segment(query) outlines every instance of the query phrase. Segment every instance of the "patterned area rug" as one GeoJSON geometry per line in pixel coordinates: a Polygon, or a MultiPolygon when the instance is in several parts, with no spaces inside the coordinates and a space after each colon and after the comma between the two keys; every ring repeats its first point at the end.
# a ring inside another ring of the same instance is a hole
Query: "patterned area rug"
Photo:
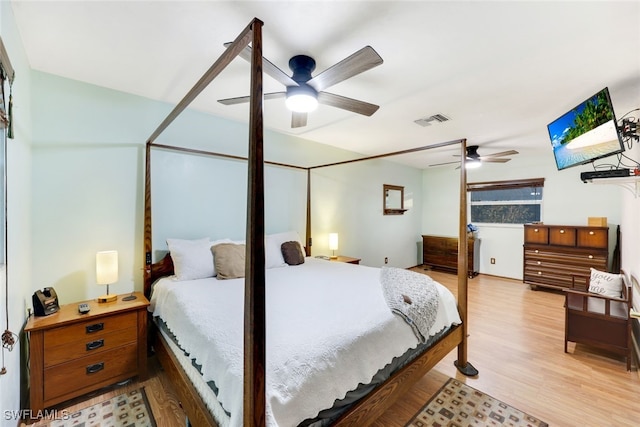
{"type": "Polygon", "coordinates": [[[121,394],[117,396],[86,408],[74,413],[66,414],[59,419],[51,423],[48,427],[156,427],[156,423],[153,417],[147,397],[143,387],[140,389],[121,394]]]}
{"type": "Polygon", "coordinates": [[[471,387],[451,377],[444,385],[405,427],[444,427],[493,426],[536,427],[548,427],[548,424],[471,387]]]}

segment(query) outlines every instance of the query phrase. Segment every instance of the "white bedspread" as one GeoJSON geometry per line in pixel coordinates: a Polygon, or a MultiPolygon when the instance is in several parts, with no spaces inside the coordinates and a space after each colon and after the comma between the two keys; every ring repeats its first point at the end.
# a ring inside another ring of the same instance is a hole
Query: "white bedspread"
{"type": "MultiPolygon", "coordinates": [[[[418,341],[411,328],[398,316],[393,314],[385,302],[380,283],[380,269],[306,257],[305,264],[266,270],[267,288],[266,292],[267,352],[266,380],[267,394],[267,425],[282,427],[296,426],[305,419],[314,417],[359,384],[370,382],[374,374],[397,356],[418,345],[418,341]]],[[[231,415],[230,427],[242,426],[243,324],[244,279],[220,280],[213,278],[179,282],[166,278],[155,283],[150,309],[154,316],[160,316],[178,339],[180,345],[201,365],[204,380],[214,380],[219,389],[218,400],[231,415]]],[[[454,296],[445,287],[437,284],[441,299],[435,322],[431,329],[432,335],[451,325],[461,323],[454,296]]]]}

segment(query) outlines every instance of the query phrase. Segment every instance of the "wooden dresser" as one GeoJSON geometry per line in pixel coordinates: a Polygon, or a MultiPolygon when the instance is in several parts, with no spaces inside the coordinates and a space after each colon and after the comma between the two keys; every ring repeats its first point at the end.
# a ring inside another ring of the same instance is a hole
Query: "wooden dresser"
{"type": "Polygon", "coordinates": [[[608,227],[524,224],[524,239],[523,282],[529,284],[533,290],[538,286],[558,289],[573,288],[584,289],[587,285],[590,275],[590,267],[603,271],[608,271],[608,227]]]}
{"type": "MultiPolygon", "coordinates": [[[[423,264],[431,267],[435,269],[440,269],[451,272],[456,273],[458,264],[458,237],[448,237],[428,235],[422,235],[423,243],[423,264]]],[[[479,271],[479,248],[480,240],[472,237],[468,239],[468,250],[467,254],[468,270],[468,277],[475,277],[479,271]]]]}
{"type": "Polygon", "coordinates": [[[33,411],[39,411],[56,404],[92,391],[135,376],[145,379],[147,375],[147,358],[146,347],[147,325],[147,307],[149,303],[142,293],[136,292],[136,299],[131,301],[122,301],[121,295],[116,302],[100,303],[94,300],[85,302],[90,305],[90,313],[80,314],[78,310],[78,303],[63,305],[58,312],[44,317],[30,317],[24,331],[29,334],[30,366],[30,406],[33,411]]]}

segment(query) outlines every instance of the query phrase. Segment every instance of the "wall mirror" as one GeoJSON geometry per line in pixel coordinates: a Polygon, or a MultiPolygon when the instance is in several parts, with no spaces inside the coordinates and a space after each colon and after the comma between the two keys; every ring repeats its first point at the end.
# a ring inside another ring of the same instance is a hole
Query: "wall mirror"
{"type": "Polygon", "coordinates": [[[383,215],[402,215],[407,209],[404,208],[404,187],[395,185],[383,184],[383,215]]]}

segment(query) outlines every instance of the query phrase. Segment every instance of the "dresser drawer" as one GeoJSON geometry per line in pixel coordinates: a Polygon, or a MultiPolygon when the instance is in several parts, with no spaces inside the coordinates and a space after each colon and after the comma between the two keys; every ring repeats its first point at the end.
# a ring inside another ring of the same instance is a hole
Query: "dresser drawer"
{"type": "Polygon", "coordinates": [[[125,313],[106,317],[90,319],[89,320],[55,328],[45,331],[44,336],[44,345],[47,352],[50,348],[75,342],[82,340],[91,339],[95,336],[137,326],[137,312],[130,312],[125,313]]]}
{"type": "Polygon", "coordinates": [[[577,235],[577,242],[578,246],[593,248],[605,249],[608,248],[608,229],[606,228],[604,229],[579,229],[577,235]]]}
{"type": "Polygon", "coordinates": [[[606,270],[606,267],[608,259],[608,254],[600,250],[565,253],[539,249],[525,249],[525,253],[524,260],[525,264],[534,263],[538,263],[539,264],[544,262],[549,263],[558,264],[577,265],[598,268],[604,266],[606,270]]]}
{"type": "Polygon", "coordinates": [[[137,342],[126,346],[117,348],[109,351],[91,355],[49,368],[44,369],[44,401],[50,400],[74,391],[118,377],[136,376],[138,367],[137,352],[137,342]]]}
{"type": "Polygon", "coordinates": [[[549,244],[549,228],[544,226],[530,226],[524,225],[524,243],[549,244]]]}
{"type": "Polygon", "coordinates": [[[85,335],[81,337],[77,340],[63,345],[51,346],[47,349],[47,357],[44,362],[45,368],[92,354],[99,353],[113,349],[129,343],[136,343],[137,339],[137,330],[134,326],[127,329],[117,330],[106,333],[102,331],[98,333],[85,335]]]}
{"type": "Polygon", "coordinates": [[[524,279],[525,283],[538,284],[545,286],[560,288],[572,288],[573,277],[560,273],[546,270],[533,270],[525,267],[524,279]]]}
{"type": "Polygon", "coordinates": [[[570,246],[576,246],[576,241],[577,229],[570,227],[553,227],[549,229],[549,245],[570,246]]]}

